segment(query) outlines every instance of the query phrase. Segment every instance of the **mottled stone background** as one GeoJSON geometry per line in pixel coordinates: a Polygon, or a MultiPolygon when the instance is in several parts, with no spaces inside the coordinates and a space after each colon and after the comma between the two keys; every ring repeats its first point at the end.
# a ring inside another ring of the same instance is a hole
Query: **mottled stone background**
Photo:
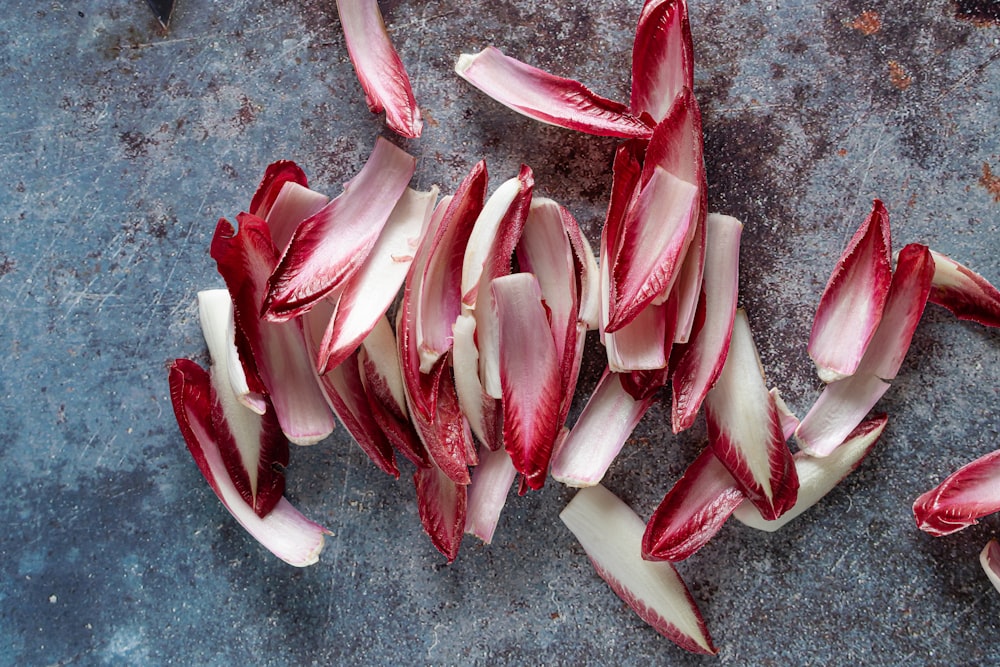
{"type": "MultiPolygon", "coordinates": [[[[366,108],[346,53],[333,0],[179,0],[169,32],[161,30],[142,0],[81,2],[5,0],[0,17],[0,515],[0,665],[618,664],[735,665],[984,665],[1000,663],[1000,598],[977,565],[978,551],[1000,528],[997,516],[950,538],[934,539],[913,528],[912,500],[964,462],[997,448],[1000,335],[929,306],[902,372],[878,408],[891,414],[888,428],[873,456],[820,506],[775,536],[730,524],[702,552],[680,565],[721,652],[715,659],[688,655],[649,629],[610,592],[556,516],[573,492],[552,482],[541,492],[510,499],[492,547],[468,538],[456,563],[447,567],[420,529],[408,469],[397,483],[376,470],[342,431],[314,448],[293,450],[288,486],[290,499],[333,531],[319,565],[296,571],[270,556],[244,535],[203,482],[178,433],[168,398],[165,364],[179,355],[207,360],[193,304],[197,289],[222,286],[207,252],[215,221],[244,209],[266,164],[281,157],[299,161],[316,187],[333,193],[359,168],[384,126],[366,108]]],[[[797,412],[805,413],[820,388],[804,350],[816,301],[840,250],[877,196],[889,207],[897,247],[916,240],[953,256],[1000,284],[1000,11],[995,0],[691,1],[698,98],[703,110],[711,207],[745,221],[741,291],[768,374],[797,412]]],[[[541,1],[535,0],[392,0],[380,3],[425,114],[424,137],[400,144],[419,157],[416,186],[450,189],[483,156],[497,184],[524,162],[534,167],[538,192],[565,203],[596,242],[610,187],[610,160],[616,143],[533,123],[491,102],[451,73],[457,55],[491,45],[556,73],[577,78],[605,96],[628,100],[631,40],[640,0],[541,1]]],[[[667,409],[657,406],[639,427],[605,482],[645,517],[705,442],[703,422],[677,439],[670,434],[667,409]]],[[[574,417],[602,368],[595,340],[583,374],[574,417]]]]}

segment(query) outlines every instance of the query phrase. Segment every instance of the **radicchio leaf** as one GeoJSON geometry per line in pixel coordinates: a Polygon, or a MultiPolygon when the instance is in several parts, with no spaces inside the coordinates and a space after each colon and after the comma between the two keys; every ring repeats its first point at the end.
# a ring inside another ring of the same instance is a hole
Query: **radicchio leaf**
{"type": "Polygon", "coordinates": [[[1000,449],[966,464],[950,475],[936,487],[918,497],[914,503],[913,510],[918,528],[934,536],[948,535],[971,525],[975,525],[981,517],[1000,511],[1000,449]]]}
{"type": "Polygon", "coordinates": [[[734,479],[709,447],[704,450],[687,469],[683,475],[666,494],[647,524],[642,541],[642,555],[644,559],[676,561],[684,560],[694,554],[714,536],[737,507],[745,498],[734,479]]]}
{"type": "Polygon", "coordinates": [[[891,240],[888,214],[881,201],[875,199],[872,211],[859,228],[840,257],[821,297],[815,317],[808,347],[809,354],[816,364],[820,378],[826,383],[852,375],[856,370],[880,322],[888,295],[891,281],[891,240]]]}
{"type": "Polygon", "coordinates": [[[696,327],[688,344],[679,350],[672,377],[672,426],[674,434],[686,429],[693,424],[704,399],[721,372],[728,353],[737,303],[740,237],[744,226],[734,218],[711,213],[706,220],[707,239],[705,264],[708,269],[705,273],[696,327]]]}
{"type": "Polygon", "coordinates": [[[225,507],[250,535],[278,557],[293,566],[302,567],[316,563],[324,543],[324,535],[329,533],[323,527],[307,519],[284,498],[280,498],[269,513],[261,519],[245,502],[229,477],[218,446],[216,431],[211,422],[212,386],[208,373],[195,363],[185,359],[178,359],[170,366],[169,377],[171,399],[177,421],[188,448],[201,472],[225,507]]]}
{"type": "Polygon", "coordinates": [[[644,525],[641,519],[623,502],[601,485],[580,490],[559,516],[580,542],[599,575],[626,604],[658,632],[686,650],[697,653],[712,654],[717,652],[708,633],[705,623],[689,591],[673,565],[668,562],[649,562],[640,557],[644,525]]]}
{"type": "Polygon", "coordinates": [[[932,288],[929,298],[931,302],[945,307],[960,319],[974,321],[987,326],[1000,327],[1000,291],[981,276],[947,256],[931,251],[935,266],[932,288]]]}
{"type": "Polygon", "coordinates": [[[283,321],[304,313],[314,302],[339,288],[362,267],[414,173],[416,161],[413,157],[380,137],[371,155],[361,171],[344,186],[344,192],[316,213],[298,225],[280,261],[268,281],[268,290],[265,304],[269,319],[283,321]]]}
{"type": "Polygon", "coordinates": [[[266,281],[277,261],[276,252],[265,221],[251,214],[238,215],[239,232],[225,218],[219,221],[211,245],[211,255],[216,261],[234,302],[236,327],[247,342],[257,369],[270,397],[283,431],[291,442],[302,445],[315,444],[332,432],[335,422],[319,387],[315,371],[304,342],[302,326],[299,321],[276,323],[263,320],[259,314],[264,298],[266,281]]]}
{"type": "Polygon", "coordinates": [[[387,126],[404,137],[418,138],[422,130],[422,117],[414,96],[408,76],[401,60],[391,42],[376,0],[337,0],[337,6],[350,58],[365,94],[367,105],[372,113],[378,113],[385,109],[387,126]]]}
{"type": "Polygon", "coordinates": [[[694,64],[693,47],[686,0],[646,0],[639,18],[633,45],[632,62],[632,83],[630,109],[636,116],[647,112],[657,123],[667,114],[670,105],[682,88],[694,89],[694,64]]]}
{"type": "Polygon", "coordinates": [[[533,274],[519,273],[494,279],[491,285],[496,304],[499,327],[499,344],[503,415],[504,446],[511,457],[515,468],[524,475],[528,487],[538,490],[543,486],[553,446],[561,425],[559,420],[561,405],[561,362],[549,325],[538,282],[533,274]]]}
{"type": "Polygon", "coordinates": [[[828,457],[812,457],[801,450],[793,456],[799,481],[799,490],[795,504],[780,517],[774,520],[765,520],[751,503],[745,502],[735,509],[734,515],[739,521],[751,527],[770,532],[776,531],[817,503],[860,464],[877,442],[887,423],[887,416],[882,415],[859,425],[828,457]]]}
{"type": "Polygon", "coordinates": [[[211,419],[216,433],[216,441],[231,481],[242,497],[258,516],[264,517],[273,509],[283,494],[285,485],[284,469],[288,466],[289,449],[288,443],[277,421],[274,409],[270,409],[265,397],[265,409],[261,415],[241,404],[229,380],[227,366],[233,344],[228,324],[232,307],[227,290],[222,289],[198,292],[198,302],[200,322],[212,362],[210,371],[213,400],[211,419]]]}
{"type": "Polygon", "coordinates": [[[626,138],[649,137],[652,131],[643,121],[630,114],[624,105],[596,95],[577,81],[555,76],[505,55],[494,47],[487,47],[477,55],[461,54],[454,68],[457,74],[495,100],[524,115],[542,122],[595,135],[626,138]]]}
{"type": "Polygon", "coordinates": [[[736,480],[741,490],[768,519],[777,518],[794,504],[798,485],[791,453],[786,445],[774,399],[767,389],[745,311],[736,311],[729,353],[720,376],[705,400],[706,419],[710,444],[716,454],[736,480]]]}

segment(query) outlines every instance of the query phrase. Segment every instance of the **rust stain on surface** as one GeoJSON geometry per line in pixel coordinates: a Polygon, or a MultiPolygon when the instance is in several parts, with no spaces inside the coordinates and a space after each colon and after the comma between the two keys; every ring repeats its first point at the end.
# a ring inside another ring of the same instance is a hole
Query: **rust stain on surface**
{"type": "Polygon", "coordinates": [[[859,31],[864,35],[869,36],[879,32],[881,28],[881,17],[875,10],[867,10],[863,12],[848,25],[852,28],[859,31]]]}
{"type": "Polygon", "coordinates": [[[1000,203],[1000,176],[993,174],[989,164],[984,162],[982,166],[982,175],[978,183],[983,187],[992,195],[994,202],[1000,203]]]}
{"type": "Polygon", "coordinates": [[[912,79],[897,61],[891,60],[888,64],[890,83],[900,90],[906,90],[912,83],[912,79]]]}

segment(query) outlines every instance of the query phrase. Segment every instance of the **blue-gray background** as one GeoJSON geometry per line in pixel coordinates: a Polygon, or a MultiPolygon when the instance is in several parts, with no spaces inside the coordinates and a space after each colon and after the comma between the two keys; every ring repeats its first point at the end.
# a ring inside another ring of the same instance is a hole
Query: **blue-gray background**
{"type": "MultiPolygon", "coordinates": [[[[282,157],[300,162],[317,188],[333,193],[357,171],[384,128],[366,108],[346,53],[333,0],[179,0],[170,32],[162,32],[141,0],[88,2],[6,0],[0,13],[0,576],[0,665],[136,664],[227,665],[551,663],[722,665],[979,665],[1000,663],[999,598],[977,565],[978,551],[1000,527],[996,516],[951,538],[934,539],[913,528],[912,500],[962,463],[997,448],[1000,335],[929,306],[902,372],[878,408],[890,414],[889,426],[874,454],[815,510],[774,536],[731,525],[681,569],[721,650],[717,658],[689,656],[646,627],[605,587],[556,515],[573,493],[557,484],[509,502],[492,547],[467,538],[457,562],[447,567],[419,528],[409,471],[396,483],[371,466],[342,431],[314,448],[293,450],[287,494],[307,513],[333,530],[319,564],[303,571],[285,566],[246,537],[209,491],[183,445],[168,400],[165,364],[179,355],[206,360],[193,302],[197,289],[222,286],[207,252],[215,221],[244,209],[266,164],[282,157]]],[[[769,377],[801,415],[820,390],[804,350],[815,305],[837,255],[877,195],[890,209],[896,246],[919,240],[1000,282],[1000,180],[1000,64],[997,4],[988,0],[691,1],[697,95],[703,110],[711,207],[745,221],[741,291],[769,377]]],[[[380,3],[426,116],[424,136],[401,144],[419,158],[416,186],[452,190],[473,163],[485,156],[495,185],[526,163],[534,168],[538,192],[567,204],[595,243],[609,191],[613,142],[536,124],[494,104],[451,73],[457,55],[491,45],[551,71],[576,78],[607,97],[628,100],[631,40],[640,1],[394,0],[380,3]]],[[[665,408],[650,411],[605,481],[645,517],[706,440],[702,421],[680,438],[671,437],[665,408]]],[[[587,357],[574,417],[601,370],[601,353],[595,341],[587,357]]]]}

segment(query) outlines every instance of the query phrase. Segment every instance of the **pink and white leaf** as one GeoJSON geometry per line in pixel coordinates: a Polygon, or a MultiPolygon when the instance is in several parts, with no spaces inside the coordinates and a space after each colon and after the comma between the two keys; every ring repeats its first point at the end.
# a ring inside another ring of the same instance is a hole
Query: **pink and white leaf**
{"type": "Polygon", "coordinates": [[[960,319],[974,321],[983,325],[995,327],[1000,326],[1000,291],[980,275],[945,255],[932,251],[935,269],[929,300],[933,303],[945,307],[960,319]]]}
{"type": "Polygon", "coordinates": [[[636,371],[654,370],[666,367],[669,362],[673,329],[676,317],[676,312],[669,303],[658,305],[649,304],[630,322],[614,332],[605,331],[604,340],[609,367],[613,372],[625,373],[636,371]]]}
{"type": "Polygon", "coordinates": [[[410,268],[419,243],[430,222],[439,190],[433,186],[430,191],[420,192],[407,188],[394,207],[385,226],[358,272],[345,282],[337,300],[337,308],[330,319],[317,352],[317,368],[330,370],[356,349],[371,331],[373,327],[384,315],[396,298],[410,268]]]}
{"type": "Polygon", "coordinates": [[[470,427],[479,441],[485,444],[492,450],[500,448],[502,444],[502,432],[498,434],[498,425],[502,418],[502,409],[500,400],[487,394],[480,379],[479,359],[480,354],[476,344],[476,317],[471,314],[461,314],[454,325],[454,337],[452,354],[456,393],[463,413],[469,421],[470,427]]]}
{"type": "MultiPolygon", "coordinates": [[[[500,384],[498,326],[494,300],[490,287],[493,278],[510,274],[515,249],[524,229],[532,199],[534,182],[532,171],[523,164],[518,177],[505,182],[491,195],[478,219],[467,248],[463,266],[463,312],[468,311],[474,316],[474,336],[478,352],[478,375],[485,393],[482,399],[487,418],[494,422],[500,419],[490,399],[500,400],[502,393],[500,384]]],[[[490,448],[500,445],[496,440],[490,448]]]]}
{"type": "Polygon", "coordinates": [[[865,417],[888,389],[890,385],[870,373],[858,373],[846,378],[829,383],[795,430],[795,439],[800,448],[812,456],[821,457],[828,456],[838,448],[865,417]]]}
{"type": "Polygon", "coordinates": [[[593,257],[575,219],[566,209],[550,199],[536,198],[532,203],[516,252],[520,270],[536,275],[560,366],[561,385],[558,421],[561,426],[565,421],[570,408],[578,378],[588,324],[581,314],[582,298],[591,298],[582,293],[596,268],[593,257]]]}
{"type": "Polygon", "coordinates": [[[933,259],[927,247],[919,244],[909,244],[900,251],[882,318],[859,366],[858,372],[869,372],[885,380],[892,380],[899,371],[925,307],[931,287],[932,278],[935,272],[933,259]]]}
{"type": "Polygon", "coordinates": [[[399,478],[399,471],[395,461],[392,445],[376,419],[363,378],[363,369],[359,349],[333,369],[320,377],[329,405],[356,442],[370,459],[384,472],[394,477],[399,478]]]}
{"type": "Polygon", "coordinates": [[[704,621],[689,591],[673,565],[668,562],[650,562],[640,558],[644,522],[623,502],[603,486],[599,485],[580,490],[560,514],[561,519],[577,538],[600,576],[625,603],[656,631],[685,649],[696,653],[713,654],[718,651],[713,644],[704,621]]]}
{"type": "Polygon", "coordinates": [[[784,400],[778,388],[774,387],[769,391],[775,403],[777,409],[783,436],[786,441],[793,436],[800,423],[799,419],[790,408],[784,400]]]}
{"type": "Polygon", "coordinates": [[[266,321],[259,315],[266,290],[266,282],[278,259],[265,220],[244,212],[238,218],[239,232],[225,218],[219,221],[211,245],[211,256],[216,260],[234,304],[236,326],[251,351],[255,366],[271,400],[283,431],[291,442],[302,445],[315,444],[332,432],[335,422],[320,389],[315,370],[306,347],[301,323],[297,321],[278,323],[266,321]]]}
{"type": "Polygon", "coordinates": [[[412,300],[416,308],[416,342],[419,354],[421,371],[426,373],[451,346],[452,328],[462,309],[462,274],[465,251],[470,237],[485,201],[487,178],[485,163],[481,161],[473,167],[448,204],[440,222],[433,234],[422,243],[417,256],[423,255],[422,261],[416,265],[410,290],[413,294],[412,300]]]}
{"type": "Polygon", "coordinates": [[[288,442],[281,430],[273,409],[268,410],[266,399],[263,414],[256,413],[242,404],[232,387],[228,372],[229,360],[236,350],[227,324],[231,318],[232,305],[227,290],[209,290],[198,293],[198,307],[201,326],[211,360],[210,376],[213,396],[211,418],[216,434],[216,442],[230,478],[246,503],[261,517],[269,513],[282,496],[285,486],[284,469],[288,466],[289,452],[288,442]]]}
{"type": "Polygon", "coordinates": [[[502,448],[494,451],[485,446],[480,448],[480,456],[479,463],[472,472],[472,480],[468,488],[468,500],[465,532],[474,535],[487,544],[491,542],[501,514],[517,474],[509,454],[502,448]]]}
{"type": "Polygon", "coordinates": [[[691,242],[684,254],[684,258],[668,297],[671,301],[675,301],[677,314],[673,342],[679,344],[688,343],[694,326],[705,272],[705,259],[706,237],[705,221],[703,216],[693,233],[691,242]]]}
{"type": "Polygon", "coordinates": [[[777,518],[795,503],[798,482],[791,453],[785,443],[776,405],[766,386],[762,370],[745,312],[741,309],[736,312],[729,352],[721,374],[704,401],[709,441],[714,452],[733,476],[742,491],[767,518],[777,518]]]}
{"type": "Polygon", "coordinates": [[[428,417],[415,408],[407,386],[407,404],[413,425],[428,454],[433,467],[438,469],[456,484],[467,485],[471,480],[468,466],[477,464],[478,458],[469,423],[461,410],[449,364],[449,357],[443,357],[431,372],[434,410],[428,417]]]}
{"type": "Polygon", "coordinates": [[[266,305],[268,317],[279,322],[301,314],[317,300],[338,289],[362,267],[414,173],[416,163],[415,158],[386,140],[379,138],[373,151],[360,172],[345,184],[343,193],[298,225],[278,265],[269,279],[266,305]]]}
{"type": "MultiPolygon", "coordinates": [[[[330,408],[365,453],[382,470],[398,479],[399,473],[390,441],[376,413],[378,402],[376,398],[370,395],[365,379],[364,356],[360,347],[336,367],[318,377],[323,394],[330,408]]],[[[320,299],[314,307],[298,319],[303,323],[306,345],[309,355],[313,357],[328,322],[337,308],[329,299],[320,299]]],[[[391,341],[393,356],[395,360],[395,348],[390,325],[383,316],[384,326],[391,341]]],[[[379,332],[373,336],[386,335],[384,328],[376,327],[379,332]]],[[[395,370],[398,376],[398,360],[395,370]]],[[[389,401],[394,401],[390,394],[389,401]]]]}
{"type": "Polygon", "coordinates": [[[1000,449],[979,458],[961,467],[934,488],[918,497],[912,506],[918,528],[934,536],[944,536],[978,523],[979,518],[1000,511],[1000,449]]]}
{"type": "Polygon", "coordinates": [[[808,346],[809,355],[815,363],[820,377],[826,383],[852,375],[856,371],[881,320],[891,284],[891,237],[888,214],[881,201],[875,199],[872,211],[859,228],[842,254],[825,288],[816,313],[808,346]]]}
{"type": "Polygon", "coordinates": [[[413,139],[420,136],[422,129],[421,113],[414,96],[409,78],[402,62],[390,39],[376,0],[337,0],[337,6],[344,34],[349,56],[365,95],[367,105],[372,113],[379,113],[385,109],[387,126],[402,136],[413,139]]]}
{"type": "Polygon", "coordinates": [[[720,530],[724,523],[745,497],[733,477],[715,455],[709,446],[695,460],[667,493],[653,514],[646,526],[642,542],[642,557],[647,560],[665,560],[675,562],[686,559],[698,551],[720,530]]]}
{"type": "Polygon", "coordinates": [[[308,182],[305,173],[295,162],[287,160],[279,160],[268,165],[262,178],[252,198],[249,212],[253,215],[266,219],[269,215],[276,199],[287,184],[296,184],[308,190],[308,182]]]}
{"type": "Polygon", "coordinates": [[[319,213],[330,201],[328,196],[310,189],[295,181],[283,181],[279,190],[270,204],[265,215],[255,214],[267,221],[275,247],[279,250],[279,254],[284,252],[298,226],[304,221],[319,213]]]}
{"type": "Polygon", "coordinates": [[[980,553],[980,563],[989,580],[998,591],[1000,591],[1000,543],[995,539],[991,539],[980,553]]]}
{"type": "Polygon", "coordinates": [[[316,563],[324,544],[324,536],[328,531],[305,517],[284,498],[280,498],[269,513],[262,518],[245,502],[230,478],[220,453],[215,429],[211,421],[212,387],[209,375],[195,363],[184,359],[178,359],[170,366],[169,377],[171,399],[177,421],[188,448],[202,474],[225,507],[253,538],[279,558],[294,566],[301,567],[316,563]]]}
{"type": "Polygon", "coordinates": [[[769,532],[776,531],[817,503],[858,466],[873,448],[882,433],[887,422],[887,417],[882,415],[859,425],[833,453],[825,457],[813,457],[801,451],[793,455],[799,482],[799,490],[795,504],[780,517],[774,520],[764,520],[757,508],[745,501],[735,509],[734,517],[746,525],[769,532]]]}
{"type": "Polygon", "coordinates": [[[610,259],[609,273],[610,287],[609,315],[606,330],[614,332],[635,319],[641,311],[660,295],[669,292],[690,240],[689,231],[696,222],[700,203],[700,194],[697,184],[684,180],[657,166],[648,181],[642,188],[634,206],[628,213],[622,228],[623,235],[619,243],[615,244],[617,251],[610,259]]]}
{"type": "Polygon", "coordinates": [[[532,273],[518,273],[493,279],[491,286],[496,305],[499,327],[500,376],[502,393],[504,446],[512,458],[515,469],[523,475],[528,486],[536,491],[544,485],[553,447],[561,427],[562,369],[538,281],[532,273]]]}
{"type": "Polygon", "coordinates": [[[361,369],[361,377],[374,419],[390,442],[394,446],[417,466],[426,467],[430,465],[429,457],[409,417],[394,333],[387,318],[382,316],[375,327],[364,340],[358,351],[358,356],[361,369]]]}
{"type": "Polygon", "coordinates": [[[255,384],[259,385],[258,391],[251,388],[251,381],[247,374],[236,345],[236,333],[233,304],[227,289],[212,289],[199,291],[197,295],[200,313],[207,311],[212,317],[201,316],[201,324],[206,336],[221,337],[226,341],[225,349],[220,351],[222,356],[218,358],[213,357],[213,363],[218,365],[220,369],[224,367],[232,391],[240,403],[260,416],[266,413],[267,406],[266,391],[257,376],[255,384]],[[216,331],[216,326],[223,330],[216,331]]]}
{"type": "Polygon", "coordinates": [[[425,468],[418,467],[414,474],[419,514],[423,527],[434,545],[447,559],[448,563],[454,562],[460,548],[466,522],[467,506],[467,487],[454,481],[436,466],[432,466],[425,468]]]}
{"type": "Polygon", "coordinates": [[[640,15],[633,44],[632,67],[632,81],[630,109],[636,116],[647,112],[657,123],[667,114],[670,105],[682,88],[694,89],[694,67],[693,46],[687,8],[685,0],[646,0],[640,15]]]}
{"type": "Polygon", "coordinates": [[[552,459],[551,474],[554,479],[566,485],[577,487],[588,487],[599,483],[642,417],[652,404],[652,399],[637,400],[624,389],[621,383],[622,375],[606,370],[575,424],[556,450],[552,459]]]}
{"type": "Polygon", "coordinates": [[[679,351],[672,376],[672,426],[674,434],[686,429],[693,424],[703,401],[720,374],[727,358],[737,303],[739,275],[739,257],[740,239],[743,227],[737,219],[712,213],[706,219],[707,240],[705,258],[706,268],[702,289],[703,295],[698,323],[689,342],[679,351]]]}
{"type": "Polygon", "coordinates": [[[532,169],[523,164],[518,176],[502,183],[487,200],[475,223],[463,257],[462,280],[463,305],[470,309],[476,308],[479,292],[488,295],[488,287],[493,278],[511,273],[511,258],[524,226],[532,199],[534,181],[532,169]]]}
{"type": "Polygon", "coordinates": [[[594,135],[627,138],[648,138],[653,131],[647,124],[629,112],[626,106],[595,94],[577,81],[552,75],[504,54],[494,47],[488,47],[477,54],[461,54],[454,68],[457,74],[490,97],[517,112],[541,122],[594,135]]]}

